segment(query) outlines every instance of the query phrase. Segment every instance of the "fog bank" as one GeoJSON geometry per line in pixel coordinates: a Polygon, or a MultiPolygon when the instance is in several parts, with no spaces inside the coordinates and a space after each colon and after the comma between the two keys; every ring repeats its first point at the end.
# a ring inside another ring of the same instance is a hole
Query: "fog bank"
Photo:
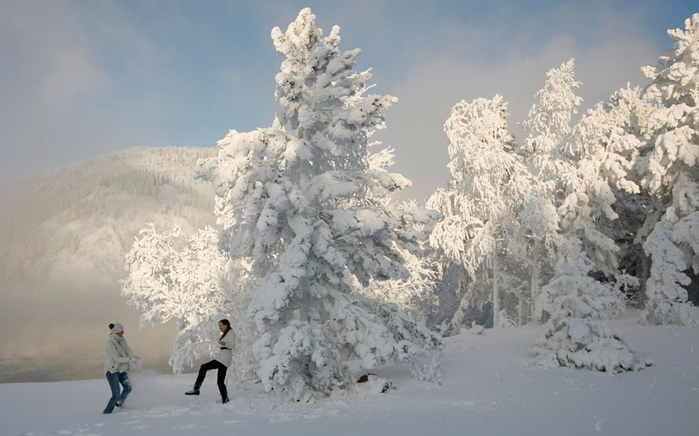
{"type": "Polygon", "coordinates": [[[192,169],[197,159],[212,155],[216,149],[178,148],[132,148],[14,182],[12,186],[0,190],[0,341],[0,383],[89,379],[103,376],[104,345],[109,333],[108,324],[115,321],[124,324],[127,338],[134,351],[142,357],[144,367],[159,372],[167,370],[167,361],[175,334],[175,323],[139,329],[139,311],[129,306],[120,293],[119,280],[125,277],[124,259],[140,229],[152,221],[160,231],[166,231],[178,223],[186,234],[206,225],[215,225],[212,186],[193,178],[192,169]]]}

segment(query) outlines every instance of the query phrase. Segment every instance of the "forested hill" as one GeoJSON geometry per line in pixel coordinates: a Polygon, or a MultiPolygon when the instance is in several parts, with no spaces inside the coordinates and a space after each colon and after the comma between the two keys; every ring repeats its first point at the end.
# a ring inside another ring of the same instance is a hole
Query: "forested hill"
{"type": "Polygon", "coordinates": [[[3,194],[0,216],[3,225],[0,231],[0,273],[5,280],[42,279],[53,272],[72,265],[109,274],[122,272],[124,258],[139,230],[149,222],[154,222],[158,226],[170,227],[175,223],[181,224],[184,230],[194,229],[215,223],[213,187],[209,184],[194,178],[193,168],[197,160],[216,154],[216,148],[161,147],[157,148],[133,148],[115,152],[38,175],[15,184],[10,191],[3,194]]]}
{"type": "Polygon", "coordinates": [[[213,186],[194,177],[193,169],[197,160],[215,155],[217,148],[134,148],[116,152],[27,178],[0,192],[0,356],[0,382],[45,381],[102,377],[104,340],[109,322],[122,322],[127,328],[130,345],[145,356],[144,366],[166,370],[173,332],[169,326],[138,331],[140,311],[129,307],[120,293],[119,280],[125,276],[124,265],[125,257],[139,231],[152,221],[161,231],[169,231],[176,223],[186,233],[215,223],[213,186]]]}

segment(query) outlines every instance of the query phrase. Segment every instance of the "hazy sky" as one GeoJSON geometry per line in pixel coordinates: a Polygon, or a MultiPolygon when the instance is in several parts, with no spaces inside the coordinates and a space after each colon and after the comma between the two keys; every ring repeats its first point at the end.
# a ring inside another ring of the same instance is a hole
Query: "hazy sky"
{"type": "Polygon", "coordinates": [[[699,9],[695,1],[651,0],[629,1],[469,1],[389,1],[373,0],[327,1],[264,0],[246,1],[153,1],[1,0],[0,7],[0,180],[90,158],[113,150],[135,146],[183,145],[211,147],[231,129],[243,131],[270,126],[275,111],[274,78],[281,62],[269,36],[274,25],[285,29],[302,7],[311,7],[326,35],[334,24],[341,26],[342,50],[362,48],[358,69],[373,68],[375,92],[397,96],[400,102],[388,112],[387,130],[377,138],[396,149],[397,170],[416,184],[408,193],[419,201],[448,180],[446,142],[442,129],[452,106],[459,101],[501,94],[510,105],[512,131],[523,120],[537,90],[543,85],[546,71],[574,57],[585,110],[627,83],[646,84],[639,67],[655,63],[661,53],[673,46],[665,30],[684,26],[684,20],[699,9]]]}

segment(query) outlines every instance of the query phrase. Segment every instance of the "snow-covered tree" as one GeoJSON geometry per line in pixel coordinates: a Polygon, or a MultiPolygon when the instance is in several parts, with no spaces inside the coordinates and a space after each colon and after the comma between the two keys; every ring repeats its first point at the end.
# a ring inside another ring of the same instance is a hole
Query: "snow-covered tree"
{"type": "MultiPolygon", "coordinates": [[[[370,286],[353,286],[359,295],[385,302],[395,303],[415,320],[425,320],[434,309],[435,303],[434,287],[437,274],[437,266],[427,247],[429,235],[437,218],[436,214],[432,211],[419,207],[416,201],[412,200],[397,204],[392,196],[375,197],[374,201],[382,202],[388,208],[394,208],[401,211],[402,216],[407,217],[417,214],[419,218],[413,227],[416,232],[414,236],[418,244],[419,250],[399,249],[401,256],[404,260],[404,264],[409,273],[409,277],[405,279],[371,280],[370,286]]],[[[386,147],[375,153],[370,153],[368,162],[370,170],[380,172],[388,171],[395,163],[395,150],[391,147],[386,147]]],[[[380,146],[380,142],[375,142],[369,146],[380,146]]]]}
{"type": "Polygon", "coordinates": [[[614,93],[608,102],[593,107],[575,127],[566,151],[571,157],[579,161],[578,177],[581,195],[576,197],[577,206],[569,210],[576,212],[568,222],[568,228],[573,228],[598,271],[604,272],[609,277],[620,277],[620,271],[645,279],[647,262],[641,246],[640,237],[649,199],[647,192],[639,187],[640,179],[635,169],[638,157],[648,137],[648,121],[652,108],[649,102],[642,96],[641,89],[628,86],[614,93]]]}
{"type": "Polygon", "coordinates": [[[597,281],[590,275],[593,271],[619,277],[630,283],[617,270],[618,245],[604,231],[600,222],[615,220],[618,216],[612,207],[616,200],[614,189],[637,193],[639,187],[627,178],[639,146],[639,139],[626,132],[627,100],[636,104],[638,92],[620,93],[610,106],[599,105],[571,129],[571,118],[580,100],[572,91],[578,85],[573,76],[573,65],[571,61],[550,72],[546,86],[541,91],[525,126],[531,133],[522,149],[534,178],[541,185],[538,193],[524,208],[522,221],[524,229],[535,224],[541,231],[532,231],[532,258],[540,262],[532,266],[532,297],[535,318],[546,322],[534,347],[534,352],[544,366],[571,366],[615,372],[643,367],[626,345],[603,321],[623,307],[621,295],[608,284],[597,281]],[[541,288],[541,293],[535,293],[539,271],[554,264],[556,269],[547,271],[547,284],[541,288]],[[538,246],[544,234],[548,243],[543,250],[538,246]]]}
{"type": "Polygon", "coordinates": [[[186,367],[193,367],[196,359],[201,356],[211,356],[219,349],[216,325],[221,318],[228,318],[238,337],[234,362],[236,380],[242,383],[250,380],[254,368],[251,349],[252,339],[252,328],[245,315],[248,299],[241,284],[249,282],[244,265],[233,262],[218,249],[219,234],[216,230],[208,226],[186,237],[177,226],[169,232],[159,233],[152,224],[143,229],[126,256],[125,268],[129,275],[119,283],[129,304],[141,310],[141,327],[175,320],[178,332],[174,340],[172,353],[169,362],[174,372],[179,373],[186,367]]]}
{"type": "Polygon", "coordinates": [[[560,208],[562,231],[575,236],[580,242],[595,266],[595,270],[603,272],[610,277],[615,275],[618,267],[618,253],[620,249],[610,234],[606,234],[602,224],[616,220],[618,216],[614,208],[618,192],[625,192],[629,194],[639,194],[640,190],[637,184],[630,179],[629,175],[641,144],[638,138],[639,130],[635,125],[639,121],[630,119],[632,113],[638,113],[643,106],[638,89],[626,89],[616,92],[607,104],[599,104],[589,111],[574,128],[571,137],[566,146],[566,153],[572,161],[577,161],[566,188],[567,196],[560,208]]]}
{"type": "Polygon", "coordinates": [[[699,327],[699,320],[697,308],[687,301],[687,291],[683,286],[689,285],[691,281],[689,277],[681,271],[686,270],[685,255],[678,246],[681,242],[689,240],[694,237],[686,233],[699,231],[699,223],[695,222],[682,221],[679,225],[680,235],[688,239],[682,239],[677,237],[674,232],[667,228],[665,222],[659,221],[644,243],[644,248],[651,258],[651,273],[646,286],[646,299],[643,317],[646,322],[652,324],[681,324],[692,327],[699,327]]]}
{"type": "Polygon", "coordinates": [[[217,215],[223,230],[219,246],[233,258],[249,259],[259,283],[252,291],[248,314],[259,334],[254,350],[263,386],[268,390],[288,392],[295,400],[312,401],[318,394],[346,387],[353,381],[344,363],[347,359],[359,359],[365,369],[391,362],[406,362],[430,349],[441,347],[441,339],[421,324],[412,321],[395,306],[356,296],[350,283],[355,280],[365,287],[374,279],[383,280],[409,277],[399,250],[418,246],[414,226],[421,217],[388,207],[381,199],[409,184],[405,177],[370,167],[369,137],[384,126],[384,111],[397,100],[390,96],[365,95],[372,73],[352,71],[361,50],[339,51],[339,30],[337,26],[324,38],[310,9],[303,9],[284,33],[278,27],[272,30],[273,45],[285,58],[277,77],[276,99],[279,105],[274,127],[246,133],[231,132],[219,142],[219,156],[200,164],[199,175],[213,183],[217,194],[217,215]]]}
{"type": "MultiPolygon", "coordinates": [[[[419,252],[406,249],[400,249],[400,254],[404,260],[404,265],[411,275],[406,279],[372,280],[369,286],[355,286],[356,292],[360,295],[387,303],[395,303],[414,320],[426,320],[436,307],[434,288],[438,273],[435,259],[430,254],[429,250],[425,247],[431,226],[423,226],[423,230],[418,240],[421,248],[419,252]]],[[[412,210],[420,210],[415,201],[411,201],[396,205],[394,207],[412,210]]]]}
{"type": "Polygon", "coordinates": [[[649,119],[650,137],[639,161],[639,171],[642,176],[641,185],[650,192],[653,202],[645,227],[653,229],[643,247],[652,260],[651,276],[646,284],[647,301],[644,316],[649,323],[662,324],[678,322],[692,326],[699,326],[699,310],[688,302],[687,290],[682,286],[690,284],[690,279],[684,272],[690,268],[699,274],[699,233],[697,223],[699,219],[699,14],[695,14],[685,22],[685,30],[677,29],[667,31],[674,43],[674,48],[661,56],[656,66],[643,68],[644,73],[652,81],[645,91],[647,97],[657,105],[649,119]]]}
{"type": "Polygon", "coordinates": [[[537,92],[535,102],[530,109],[527,119],[522,124],[527,134],[524,144],[518,148],[518,152],[525,157],[526,162],[531,164],[531,169],[547,186],[550,192],[556,189],[560,189],[560,184],[564,182],[568,167],[561,164],[560,160],[567,140],[572,130],[571,121],[583,99],[575,94],[575,89],[580,87],[581,83],[575,80],[574,71],[574,60],[572,59],[557,68],[552,68],[546,73],[547,77],[543,88],[537,92]]]}
{"type": "Polygon", "coordinates": [[[604,321],[616,315],[623,308],[618,297],[610,286],[600,283],[589,276],[592,264],[586,254],[577,246],[572,246],[567,250],[567,254],[558,260],[555,278],[542,288],[537,306],[541,311],[537,315],[549,314],[549,318],[543,326],[541,333],[534,341],[533,352],[539,364],[548,368],[563,367],[584,368],[615,373],[628,370],[638,370],[649,364],[637,358],[634,352],[624,340],[612,332],[604,321]]]}
{"type": "Polygon", "coordinates": [[[471,284],[452,320],[453,327],[458,327],[464,320],[466,311],[478,300],[489,300],[492,305],[494,324],[498,324],[501,308],[502,282],[507,274],[502,265],[502,258],[508,250],[506,234],[513,233],[512,227],[524,184],[520,183],[521,177],[525,172],[518,155],[513,153],[514,139],[507,126],[507,104],[497,94],[492,100],[479,98],[472,102],[462,101],[455,105],[444,127],[445,132],[449,140],[449,165],[450,177],[448,189],[440,189],[427,200],[426,207],[439,211],[444,217],[430,234],[430,244],[444,254],[448,261],[463,266],[471,284]]]}
{"type": "Polygon", "coordinates": [[[528,255],[530,266],[530,312],[532,316],[540,309],[535,306],[542,283],[546,283],[550,278],[559,255],[557,248],[560,244],[560,207],[564,199],[568,196],[567,190],[576,166],[565,156],[564,151],[572,130],[571,122],[582,100],[574,91],[581,85],[574,77],[574,63],[572,59],[559,67],[548,70],[545,85],[536,95],[536,100],[529,112],[527,120],[522,123],[527,135],[523,145],[517,148],[518,153],[522,155],[533,180],[533,185],[528,191],[523,203],[520,221],[529,244],[528,255]]]}

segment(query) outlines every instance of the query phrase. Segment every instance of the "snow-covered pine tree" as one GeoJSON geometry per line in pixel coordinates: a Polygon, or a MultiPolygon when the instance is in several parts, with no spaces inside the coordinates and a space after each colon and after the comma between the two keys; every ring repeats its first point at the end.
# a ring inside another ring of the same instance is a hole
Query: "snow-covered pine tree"
{"type": "Polygon", "coordinates": [[[392,362],[406,362],[428,350],[441,347],[441,338],[403,314],[396,306],[363,298],[352,292],[352,279],[367,287],[372,279],[384,280],[409,277],[399,251],[418,244],[411,225],[420,218],[415,214],[408,219],[380,200],[410,183],[402,176],[369,167],[369,137],[384,126],[384,111],[397,100],[392,97],[366,94],[371,73],[352,71],[361,50],[339,51],[339,27],[335,26],[324,39],[310,9],[303,9],[284,33],[278,27],[272,30],[273,45],[285,58],[276,79],[276,96],[279,106],[274,127],[247,133],[231,132],[219,142],[219,157],[200,163],[200,175],[213,183],[217,194],[217,214],[223,229],[220,246],[234,258],[250,259],[254,276],[260,277],[259,286],[252,290],[248,313],[260,334],[253,350],[260,366],[258,373],[266,390],[285,391],[296,401],[312,401],[318,394],[348,387],[353,381],[344,363],[348,359],[360,359],[364,369],[392,362]]]}
{"type": "Polygon", "coordinates": [[[527,236],[529,248],[530,276],[530,312],[533,320],[537,318],[533,315],[541,309],[535,306],[542,283],[547,283],[553,273],[553,267],[557,261],[557,246],[562,244],[559,236],[561,219],[559,208],[567,195],[566,191],[575,168],[574,164],[565,157],[564,150],[571,133],[571,120],[582,100],[574,91],[581,85],[574,77],[574,60],[571,59],[557,68],[550,69],[546,74],[547,78],[543,88],[536,93],[536,100],[523,124],[524,129],[528,134],[523,145],[516,150],[522,155],[534,182],[533,187],[527,191],[531,194],[524,198],[520,221],[527,236]]]}
{"type": "MultiPolygon", "coordinates": [[[[556,264],[555,270],[548,273],[550,278],[533,303],[535,319],[546,321],[540,339],[535,343],[534,352],[545,366],[571,366],[615,372],[624,369],[637,369],[645,365],[636,361],[632,351],[602,321],[611,317],[610,311],[619,311],[623,306],[619,293],[590,276],[591,271],[601,271],[611,275],[616,273],[618,247],[599,227],[600,219],[613,220],[618,218],[612,207],[616,199],[611,186],[637,193],[637,186],[625,179],[631,164],[626,158],[637,150],[638,141],[628,137],[617,137],[616,125],[610,121],[602,108],[592,111],[572,130],[569,126],[579,100],[571,91],[578,85],[573,76],[573,64],[571,60],[559,69],[552,70],[526,125],[531,133],[523,149],[535,179],[541,184],[541,189],[530,204],[525,204],[522,222],[525,228],[548,221],[548,233],[533,233],[533,256],[556,264]],[[546,251],[537,248],[542,234],[551,242],[546,251]],[[529,213],[541,209],[543,219],[529,213]],[[592,259],[583,248],[591,250],[592,259]]],[[[532,268],[532,285],[536,283],[537,268],[532,268]]]]}
{"type": "Polygon", "coordinates": [[[514,138],[507,126],[507,105],[498,94],[492,100],[480,98],[472,102],[462,101],[454,106],[444,128],[449,141],[449,164],[450,178],[447,190],[439,189],[425,202],[428,208],[439,211],[443,217],[430,235],[430,245],[441,252],[448,261],[463,267],[471,284],[462,297],[461,303],[452,320],[452,326],[458,328],[464,320],[466,311],[475,304],[482,304],[488,301],[492,304],[494,326],[500,324],[502,281],[507,272],[501,265],[508,250],[508,233],[512,233],[511,225],[514,221],[516,209],[523,195],[520,191],[525,187],[520,178],[525,172],[518,155],[513,152],[514,138]]]}
{"type": "Polygon", "coordinates": [[[193,367],[195,359],[201,356],[212,356],[219,349],[216,325],[221,318],[228,318],[238,338],[231,372],[240,384],[251,380],[254,375],[254,361],[252,357],[252,327],[245,316],[248,299],[241,284],[249,281],[246,269],[242,264],[233,262],[218,249],[219,234],[216,230],[208,226],[186,237],[177,226],[169,232],[159,233],[151,223],[143,229],[126,256],[125,267],[129,275],[120,282],[122,295],[126,297],[129,304],[141,310],[141,326],[161,324],[175,319],[178,333],[175,338],[169,362],[174,372],[179,373],[186,367],[193,367]]]}
{"type": "Polygon", "coordinates": [[[667,324],[678,323],[690,326],[699,326],[699,309],[688,301],[686,286],[692,281],[684,272],[691,267],[695,274],[699,273],[699,14],[695,14],[685,22],[685,30],[677,29],[667,31],[674,43],[674,48],[661,56],[656,67],[646,67],[642,70],[651,82],[644,92],[657,106],[649,119],[650,138],[639,162],[639,171],[643,177],[640,184],[649,191],[653,200],[645,227],[653,229],[643,245],[645,250],[652,260],[651,274],[646,286],[646,306],[643,314],[646,321],[653,324],[667,324]]]}
{"type": "Polygon", "coordinates": [[[574,128],[565,150],[570,162],[577,162],[569,177],[565,191],[567,195],[560,208],[562,232],[579,240],[593,264],[596,271],[601,271],[610,278],[617,274],[619,248],[611,237],[600,224],[616,220],[618,216],[613,207],[616,201],[615,193],[623,191],[629,194],[639,194],[640,190],[637,184],[630,180],[629,174],[642,142],[638,138],[638,128],[631,124],[639,121],[630,119],[632,110],[638,114],[642,105],[639,94],[640,89],[623,89],[614,94],[608,104],[599,104],[589,111],[574,128]]]}
{"type": "MultiPolygon", "coordinates": [[[[640,178],[635,170],[636,162],[648,136],[648,121],[652,106],[644,99],[640,88],[628,86],[614,93],[607,102],[598,104],[576,125],[566,150],[569,155],[580,162],[578,171],[582,195],[577,202],[581,207],[574,208],[573,219],[567,220],[569,228],[575,228],[585,250],[595,264],[595,270],[604,272],[609,279],[613,275],[621,278],[620,272],[640,277],[645,281],[647,260],[642,248],[641,232],[649,199],[647,191],[639,188],[640,178]],[[611,240],[618,249],[611,245],[611,240]]],[[[638,302],[638,294],[633,297],[638,302]]]]}
{"type": "Polygon", "coordinates": [[[549,314],[549,318],[543,326],[541,333],[535,340],[532,350],[539,365],[548,368],[563,367],[583,368],[614,373],[630,370],[640,370],[651,363],[636,358],[634,352],[624,340],[613,333],[604,321],[611,318],[623,307],[610,286],[600,283],[588,275],[593,266],[588,257],[577,244],[566,249],[566,255],[560,258],[557,264],[555,278],[542,288],[537,307],[549,314]]]}

